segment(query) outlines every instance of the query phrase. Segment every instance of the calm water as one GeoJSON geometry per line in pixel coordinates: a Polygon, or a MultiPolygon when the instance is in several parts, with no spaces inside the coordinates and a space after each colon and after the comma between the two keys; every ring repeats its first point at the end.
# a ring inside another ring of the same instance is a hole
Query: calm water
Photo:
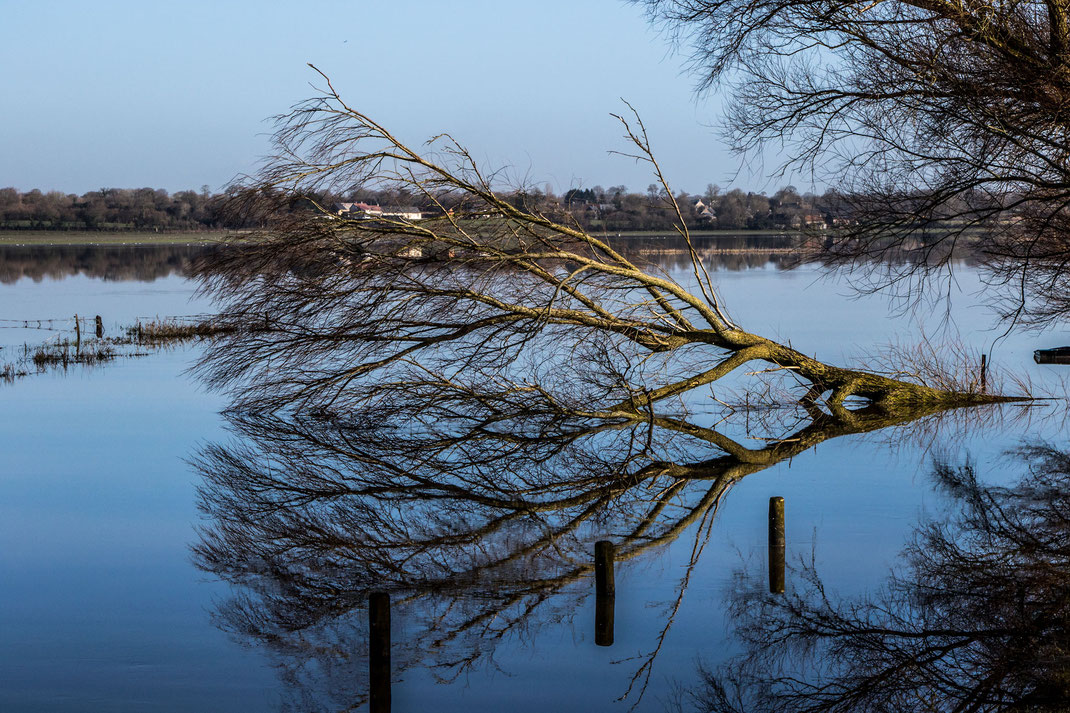
{"type": "MultiPolygon", "coordinates": [[[[346,710],[367,693],[367,612],[362,601],[346,601],[345,572],[326,571],[313,556],[300,568],[301,582],[279,577],[253,552],[261,543],[252,539],[229,554],[229,566],[255,571],[251,587],[226,584],[192,551],[220,521],[197,512],[198,492],[222,487],[189,461],[202,458],[209,443],[240,444],[251,436],[220,416],[226,399],[206,391],[185,371],[200,352],[195,345],[92,369],[32,375],[0,389],[0,711],[157,711],[346,710]]],[[[501,587],[460,586],[393,599],[393,710],[664,710],[699,680],[698,664],[714,667],[742,649],[725,612],[733,591],[764,588],[768,499],[785,497],[788,562],[812,559],[828,591],[836,598],[878,591],[920,523],[959,506],[932,477],[933,455],[972,461],[985,482],[1012,483],[1023,468],[1001,452],[1026,440],[1042,439],[1065,447],[1061,405],[1047,405],[1021,417],[1014,408],[966,426],[955,418],[938,428],[833,438],[735,482],[717,507],[617,564],[612,647],[595,645],[594,574],[565,546],[560,564],[545,558],[501,587]],[[520,584],[537,579],[553,585],[526,592],[520,584]]],[[[0,362],[25,342],[46,340],[69,328],[71,315],[102,315],[108,332],[138,319],[207,313],[211,308],[184,277],[184,256],[164,256],[159,264],[134,251],[68,256],[4,251],[0,258],[0,362]]],[[[896,316],[882,299],[848,300],[842,287],[805,268],[790,272],[737,264],[714,275],[735,318],[753,331],[778,338],[828,361],[841,362],[889,341],[916,339],[922,331],[943,339],[941,314],[896,316]]],[[[1032,349],[1070,343],[1067,334],[1014,335],[992,348],[991,316],[972,298],[977,277],[963,267],[953,314],[957,337],[991,354],[993,363],[1055,388],[1061,369],[1032,364],[1032,349]]],[[[629,522],[627,513],[608,514],[582,534],[581,550],[601,537],[619,538],[629,522]]],[[[788,591],[800,585],[789,570],[788,591]]]]}

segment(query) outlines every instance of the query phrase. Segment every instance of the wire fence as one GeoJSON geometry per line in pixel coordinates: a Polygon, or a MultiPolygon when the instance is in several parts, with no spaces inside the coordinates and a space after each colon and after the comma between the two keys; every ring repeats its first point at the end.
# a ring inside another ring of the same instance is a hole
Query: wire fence
{"type": "MultiPolygon", "coordinates": [[[[31,329],[45,331],[67,331],[75,329],[75,316],[62,318],[22,319],[0,319],[0,329],[31,329]]],[[[134,317],[130,326],[145,322],[165,320],[182,322],[191,321],[202,321],[217,316],[210,314],[196,314],[192,315],[157,315],[150,317],[134,317]]],[[[78,320],[81,325],[95,322],[97,316],[79,316],[78,320]]]]}

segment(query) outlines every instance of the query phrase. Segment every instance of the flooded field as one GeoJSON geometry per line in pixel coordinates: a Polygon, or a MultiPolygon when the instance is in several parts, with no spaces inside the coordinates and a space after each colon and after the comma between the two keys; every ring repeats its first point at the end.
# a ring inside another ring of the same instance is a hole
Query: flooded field
{"type": "MultiPolygon", "coordinates": [[[[722,693],[763,707],[762,690],[793,690],[800,708],[840,689],[872,702],[892,700],[876,681],[904,660],[928,661],[894,685],[948,701],[981,689],[1000,700],[1058,700],[1055,670],[1067,616],[1049,573],[1065,564],[1065,402],[994,406],[899,422],[862,413],[849,423],[810,413],[760,414],[723,426],[710,390],[687,396],[687,412],[631,429],[558,421],[514,403],[496,409],[515,437],[537,421],[542,437],[519,442],[481,431],[440,444],[446,419],[439,411],[401,423],[417,406],[398,402],[381,406],[382,421],[244,413],[188,371],[206,347],[198,341],[93,368],[50,369],[0,386],[0,711],[182,711],[503,710],[708,710],[722,693]],[[839,689],[807,687],[821,670],[839,689]],[[610,542],[612,556],[596,564],[596,542],[610,542]],[[892,631],[882,639],[848,634],[866,628],[892,631]]],[[[1001,335],[976,297],[977,274],[960,265],[950,318],[937,308],[899,315],[881,298],[848,299],[846,287],[807,267],[784,272],[771,259],[709,254],[707,264],[735,319],[827,361],[849,364],[889,343],[958,341],[999,369],[1032,382],[1035,391],[1062,394],[1066,367],[1034,364],[1032,350],[1070,343],[1062,333],[1001,335]]],[[[0,253],[0,363],[25,345],[69,336],[74,316],[101,317],[106,335],[141,320],[210,314],[214,307],[187,277],[194,249],[4,249],[0,253]]],[[[658,258],[666,271],[686,282],[685,268],[671,257],[658,258]]]]}

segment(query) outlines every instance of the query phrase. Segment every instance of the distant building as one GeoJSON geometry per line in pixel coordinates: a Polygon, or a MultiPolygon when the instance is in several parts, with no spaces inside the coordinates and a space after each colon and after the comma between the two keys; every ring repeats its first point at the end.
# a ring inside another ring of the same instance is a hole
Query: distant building
{"type": "Polygon", "coordinates": [[[350,219],[370,219],[391,218],[415,221],[423,218],[423,210],[410,206],[391,206],[383,207],[362,202],[344,202],[332,204],[332,209],[338,216],[350,219]]]}
{"type": "Polygon", "coordinates": [[[825,219],[823,215],[815,213],[803,213],[803,214],[792,216],[790,223],[790,227],[795,228],[814,228],[823,230],[827,227],[825,219]]]}
{"type": "Polygon", "coordinates": [[[701,200],[697,200],[694,206],[696,212],[699,219],[705,221],[712,222],[716,221],[716,214],[701,200]]]}
{"type": "Polygon", "coordinates": [[[398,218],[413,221],[423,219],[423,212],[419,208],[411,206],[390,206],[379,209],[381,218],[398,218]]]}

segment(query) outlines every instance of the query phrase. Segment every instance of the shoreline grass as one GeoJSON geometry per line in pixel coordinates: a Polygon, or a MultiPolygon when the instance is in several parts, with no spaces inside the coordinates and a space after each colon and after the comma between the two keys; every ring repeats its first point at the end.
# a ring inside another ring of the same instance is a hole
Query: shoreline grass
{"type": "Polygon", "coordinates": [[[131,231],[88,231],[0,230],[0,247],[63,246],[157,246],[212,245],[242,234],[242,231],[221,230],[217,231],[175,232],[131,231]]]}
{"type": "Polygon", "coordinates": [[[171,319],[165,319],[138,323],[134,326],[126,328],[125,332],[128,338],[140,344],[146,343],[155,345],[194,340],[201,340],[232,333],[238,331],[236,326],[208,320],[194,322],[171,319]]]}

